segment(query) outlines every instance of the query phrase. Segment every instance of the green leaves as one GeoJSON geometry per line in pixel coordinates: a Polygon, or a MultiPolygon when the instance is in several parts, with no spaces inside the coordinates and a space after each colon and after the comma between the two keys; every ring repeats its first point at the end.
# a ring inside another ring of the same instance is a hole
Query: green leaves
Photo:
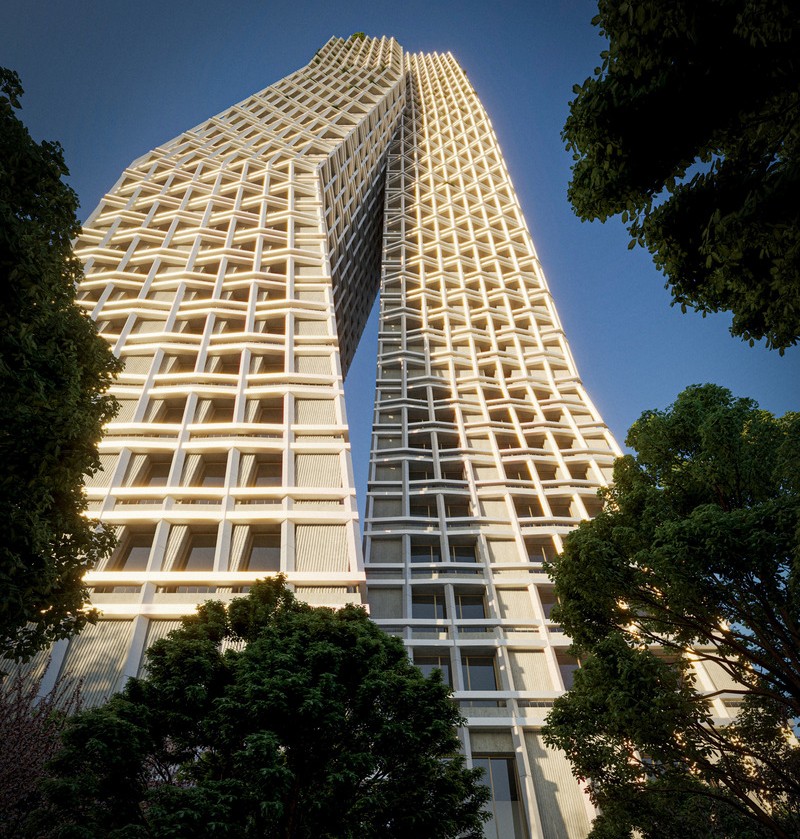
{"type": "Polygon", "coordinates": [[[569,535],[563,553],[549,566],[559,603],[555,615],[573,639],[584,667],[576,674],[574,689],[556,702],[548,721],[548,741],[566,750],[577,776],[590,778],[590,793],[604,812],[591,837],[627,835],[635,828],[644,836],[794,836],[800,828],[800,753],[786,735],[800,712],[800,606],[797,559],[800,554],[800,496],[796,472],[800,453],[799,414],[776,418],[747,399],[736,399],[724,388],[706,385],[688,387],[666,411],[647,411],[632,427],[626,441],[638,454],[618,459],[604,512],[569,535]],[[740,716],[724,725],[712,723],[718,711],[709,699],[722,696],[745,702],[740,716]],[[708,809],[700,822],[691,823],[698,796],[708,809]]]}
{"type": "Polygon", "coordinates": [[[106,392],[120,365],[89,319],[74,302],[76,285],[83,275],[70,243],[79,232],[76,195],[61,179],[67,172],[59,143],[35,143],[15,114],[22,91],[17,74],[0,68],[0,192],[0,280],[4,284],[0,307],[0,452],[4,468],[0,477],[0,500],[4,513],[0,526],[0,644],[2,655],[25,659],[54,640],[72,635],[97,616],[85,608],[87,597],[81,576],[112,548],[112,534],[83,516],[86,506],[82,481],[99,467],[97,445],[104,425],[116,412],[116,401],[106,392]]]}
{"type": "Polygon", "coordinates": [[[480,771],[466,769],[454,729],[461,719],[440,678],[425,678],[409,661],[402,642],[383,633],[360,608],[315,609],[296,601],[281,577],[255,584],[249,596],[232,601],[226,615],[221,603],[207,603],[177,631],[150,648],[147,679],[133,680],[103,708],[75,717],[45,790],[48,803],[39,815],[40,837],[99,836],[217,837],[420,837],[481,837],[488,791],[480,782],[480,771]],[[244,649],[221,652],[222,639],[247,638],[244,649]]]}
{"type": "Polygon", "coordinates": [[[800,210],[793,197],[798,190],[800,126],[800,14],[795,4],[722,0],[700,4],[682,0],[649,0],[635,4],[601,0],[595,22],[609,41],[601,73],[577,86],[563,134],[567,149],[577,154],[568,195],[579,218],[602,220],[621,213],[634,240],[647,247],[672,289],[674,303],[703,312],[732,311],[734,318],[731,333],[749,341],[764,339],[768,346],[782,351],[800,339],[800,210]]]}

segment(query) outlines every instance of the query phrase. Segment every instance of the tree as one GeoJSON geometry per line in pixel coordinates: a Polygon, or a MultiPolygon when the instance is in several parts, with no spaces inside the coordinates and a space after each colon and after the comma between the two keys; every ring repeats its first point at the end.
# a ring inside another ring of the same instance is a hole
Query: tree
{"type": "Polygon", "coordinates": [[[247,597],[235,599],[227,609],[219,602],[207,602],[175,632],[149,649],[147,678],[132,680],[104,706],[74,716],[65,734],[64,748],[53,764],[53,776],[44,787],[49,804],[40,821],[51,828],[33,834],[60,837],[271,837],[481,837],[488,791],[480,782],[481,771],[465,768],[454,727],[462,721],[438,673],[426,679],[409,661],[402,642],[383,633],[360,608],[349,606],[338,611],[299,604],[280,578],[256,584],[247,597]]]}
{"type": "Polygon", "coordinates": [[[549,567],[559,602],[554,614],[574,641],[574,651],[584,666],[576,673],[574,689],[557,700],[548,719],[547,742],[565,750],[578,776],[589,779],[589,792],[602,811],[591,837],[629,837],[636,828],[642,837],[727,838],[800,836],[800,749],[790,730],[800,710],[800,413],[778,418],[722,388],[708,385],[687,388],[666,412],[648,411],[631,427],[626,443],[638,452],[616,460],[613,487],[602,491],[607,505],[595,519],[584,523],[566,539],[564,551],[549,567]],[[742,704],[737,718],[727,726],[713,719],[712,699],[722,697],[742,704]],[[704,691],[697,678],[696,661],[713,670],[718,690],[704,691]]]}
{"type": "Polygon", "coordinates": [[[16,114],[22,90],[18,75],[0,67],[0,276],[4,285],[0,306],[0,478],[0,621],[0,654],[25,659],[52,641],[79,631],[94,614],[83,607],[88,596],[80,578],[112,547],[110,534],[82,515],[86,507],[82,479],[99,468],[97,446],[103,424],[113,417],[117,403],[106,391],[119,364],[89,318],[75,304],[76,285],[83,274],[70,242],[79,232],[76,194],[60,179],[68,173],[58,143],[35,143],[16,114]]]}
{"type": "Polygon", "coordinates": [[[609,42],[594,76],[577,86],[562,136],[575,161],[568,195],[581,220],[605,219],[620,214],[631,235],[631,244],[647,247],[671,288],[674,304],[704,312],[732,311],[732,334],[751,342],[764,337],[768,346],[782,351],[800,339],[800,209],[796,197],[800,180],[800,6],[786,0],[599,0],[599,14],[592,20],[609,42]]]}
{"type": "Polygon", "coordinates": [[[44,696],[38,696],[42,678],[29,678],[23,670],[6,679],[0,687],[0,741],[3,745],[0,751],[0,839],[16,839],[22,834],[24,825],[33,807],[39,803],[38,785],[45,776],[45,767],[60,748],[60,736],[69,714],[79,710],[81,704],[80,687],[69,681],[60,681],[44,696]]]}

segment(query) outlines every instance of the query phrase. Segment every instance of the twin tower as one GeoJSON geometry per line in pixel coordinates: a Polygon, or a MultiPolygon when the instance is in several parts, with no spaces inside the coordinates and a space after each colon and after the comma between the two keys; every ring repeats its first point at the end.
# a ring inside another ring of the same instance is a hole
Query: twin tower
{"type": "Polygon", "coordinates": [[[463,71],[450,54],[406,54],[393,39],[332,38],[304,68],[133,162],[89,219],[76,246],[87,271],[78,296],[125,365],[114,391],[122,407],[101,444],[103,470],[87,485],[91,515],[116,528],[120,540],[114,556],[87,576],[93,601],[105,618],[78,637],[55,645],[44,685],[66,673],[83,678],[85,699],[98,702],[142,669],[143,652],[203,600],[235,598],[259,578],[282,570],[300,599],[319,605],[366,603],[379,626],[403,639],[414,662],[425,671],[440,667],[468,724],[463,731],[464,751],[493,787],[491,839],[576,839],[587,834],[593,811],[562,755],[545,749],[539,731],[553,699],[569,686],[576,663],[566,652],[570,642],[549,618],[554,596],[541,562],[559,551],[565,534],[599,510],[597,488],[607,482],[618,449],[580,382],[489,119],[463,71]],[[379,288],[380,314],[377,386],[363,545],[359,530],[343,390],[343,380],[379,288]]]}

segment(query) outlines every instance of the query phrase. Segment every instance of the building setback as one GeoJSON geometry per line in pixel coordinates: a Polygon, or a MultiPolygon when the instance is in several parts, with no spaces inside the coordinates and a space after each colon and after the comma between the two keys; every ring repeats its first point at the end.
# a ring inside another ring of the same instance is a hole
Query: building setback
{"type": "Polygon", "coordinates": [[[90,513],[118,530],[119,548],[87,578],[104,621],[54,648],[43,688],[65,673],[83,678],[85,699],[98,702],[142,670],[143,651],[204,599],[234,597],[263,575],[283,571],[299,597],[313,604],[367,603],[378,625],[402,638],[424,672],[439,667],[467,719],[462,738],[468,759],[485,768],[495,796],[487,837],[584,838],[593,812],[562,755],[544,749],[539,731],[552,700],[568,686],[577,663],[567,655],[568,640],[549,617],[554,595],[541,563],[560,549],[564,534],[599,510],[597,488],[607,482],[618,449],[581,384],[489,119],[460,67],[450,54],[406,54],[393,39],[331,38],[306,67],[133,162],[86,223],[76,249],[87,267],[79,298],[126,365],[114,391],[122,407],[101,445],[103,470],[88,483],[90,513]],[[381,301],[377,390],[362,557],[342,382],[380,284],[381,301]]]}

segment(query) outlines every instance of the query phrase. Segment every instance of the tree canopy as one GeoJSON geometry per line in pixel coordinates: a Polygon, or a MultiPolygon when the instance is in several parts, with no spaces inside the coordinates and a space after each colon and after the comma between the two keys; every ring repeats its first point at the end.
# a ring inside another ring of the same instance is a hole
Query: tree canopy
{"type": "Polygon", "coordinates": [[[562,136],[576,159],[568,195],[579,218],[591,220],[621,215],[636,243],[648,248],[671,289],[674,303],[703,312],[732,311],[732,334],[747,340],[764,339],[769,347],[783,350],[800,339],[800,204],[796,201],[800,178],[800,6],[784,0],[600,0],[594,22],[609,42],[594,76],[577,86],[562,136]]]}
{"type": "Polygon", "coordinates": [[[0,655],[27,657],[53,640],[76,633],[93,614],[84,608],[88,596],[80,578],[111,547],[110,535],[84,516],[83,478],[99,467],[97,447],[102,427],[115,413],[116,402],[106,391],[119,364],[89,318],[75,304],[76,285],[82,276],[81,265],[71,250],[71,241],[79,232],[76,194],[61,180],[67,173],[60,145],[51,142],[35,143],[16,114],[22,90],[17,74],[0,68],[0,279],[4,285],[0,301],[0,477],[0,585],[0,655]]]}
{"type": "Polygon", "coordinates": [[[32,835],[69,839],[109,837],[299,837],[340,839],[378,837],[481,838],[488,790],[481,782],[481,770],[466,768],[455,729],[461,718],[438,672],[426,679],[410,661],[401,641],[382,632],[361,608],[317,609],[298,602],[280,577],[256,584],[247,597],[233,599],[227,610],[220,602],[208,602],[178,630],[149,648],[146,678],[132,680],[104,706],[75,715],[65,731],[64,746],[43,789],[48,802],[32,835]]]}
{"type": "Polygon", "coordinates": [[[638,453],[618,459],[603,512],[571,533],[550,569],[559,603],[553,614],[572,638],[582,665],[571,691],[557,700],[548,719],[547,742],[565,750],[577,775],[589,779],[590,794],[603,811],[593,830],[592,839],[629,837],[636,828],[645,839],[670,837],[728,839],[800,836],[800,748],[790,732],[800,708],[800,413],[778,418],[722,388],[706,385],[687,388],[667,411],[647,411],[631,428],[626,443],[638,453]],[[735,720],[726,726],[713,706],[714,699],[739,710],[735,720]],[[699,662],[712,682],[705,682],[694,665],[699,662]]]}

